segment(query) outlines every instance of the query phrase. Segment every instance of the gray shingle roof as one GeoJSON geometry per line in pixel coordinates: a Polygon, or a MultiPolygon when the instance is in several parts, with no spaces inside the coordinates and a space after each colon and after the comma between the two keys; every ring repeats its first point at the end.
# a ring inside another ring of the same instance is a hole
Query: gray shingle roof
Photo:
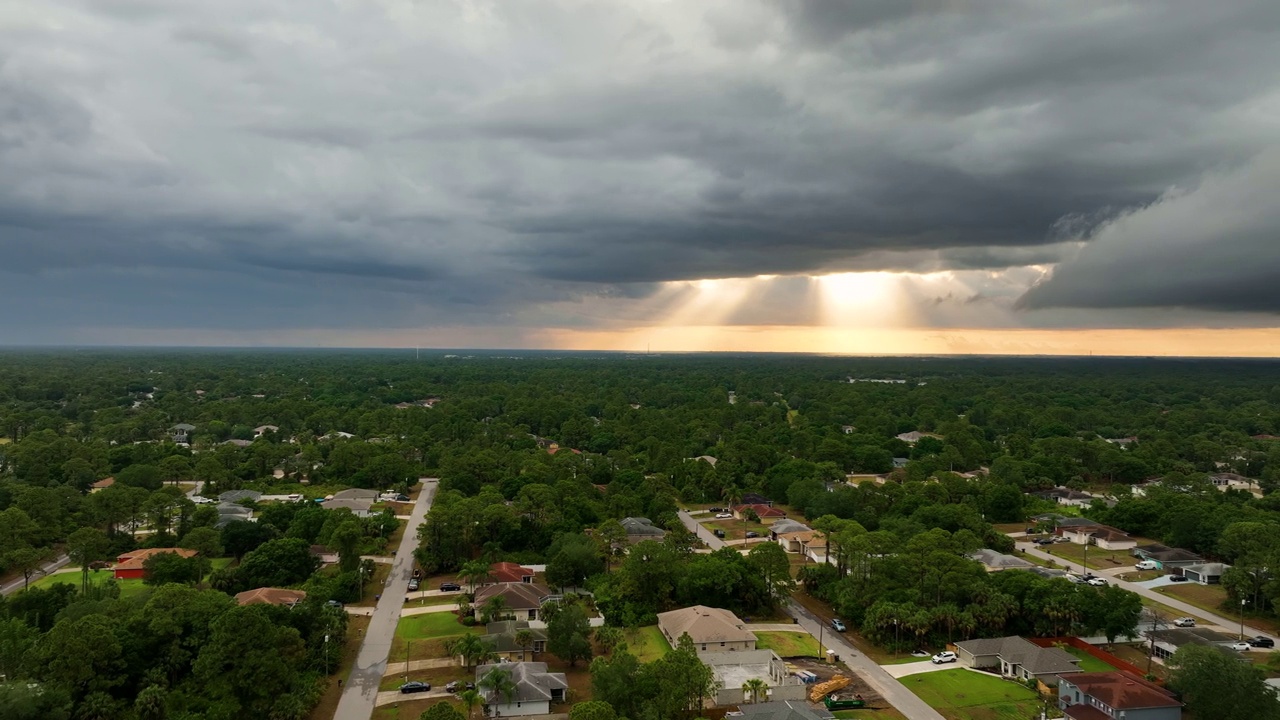
{"type": "Polygon", "coordinates": [[[1036,675],[1069,672],[1079,672],[1078,659],[1057,647],[1041,648],[1020,637],[1010,636],[1008,637],[970,640],[957,643],[957,647],[976,656],[996,655],[1006,662],[1022,666],[1031,673],[1036,675]]]}
{"type": "MultiPolygon", "coordinates": [[[[519,662],[483,665],[476,668],[477,683],[481,680],[492,670],[496,668],[509,672],[512,680],[518,689],[512,701],[519,702],[551,701],[553,689],[565,690],[569,687],[563,673],[547,673],[547,664],[543,662],[519,662]]],[[[506,703],[505,697],[491,697],[491,692],[481,688],[481,694],[485,697],[487,702],[506,703]]]]}

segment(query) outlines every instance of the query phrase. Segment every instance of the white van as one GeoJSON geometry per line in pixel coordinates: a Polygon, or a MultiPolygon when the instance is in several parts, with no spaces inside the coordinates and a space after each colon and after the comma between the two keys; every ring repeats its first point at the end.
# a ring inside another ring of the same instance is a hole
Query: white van
{"type": "Polygon", "coordinates": [[[1158,562],[1151,560],[1143,560],[1135,564],[1136,570],[1154,570],[1158,568],[1158,562]]]}

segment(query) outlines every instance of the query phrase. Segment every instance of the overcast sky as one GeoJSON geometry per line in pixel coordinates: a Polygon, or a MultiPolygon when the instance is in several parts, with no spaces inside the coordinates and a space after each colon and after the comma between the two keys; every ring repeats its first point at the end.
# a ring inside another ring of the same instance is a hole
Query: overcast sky
{"type": "Polygon", "coordinates": [[[1280,3],[1270,0],[1025,3],[886,0],[567,1],[323,0],[61,0],[0,3],[0,302],[0,343],[75,343],[547,345],[547,338],[630,332],[653,325],[811,327],[832,324],[818,275],[873,272],[844,326],[1062,331],[1128,328],[1275,328],[1280,307],[1280,3]]]}

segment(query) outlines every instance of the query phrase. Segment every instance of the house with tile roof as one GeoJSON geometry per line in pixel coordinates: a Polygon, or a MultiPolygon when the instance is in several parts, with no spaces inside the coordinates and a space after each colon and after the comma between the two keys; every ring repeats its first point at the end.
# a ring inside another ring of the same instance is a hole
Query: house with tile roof
{"type": "Polygon", "coordinates": [[[658,628],[674,648],[683,634],[688,634],[700,655],[704,652],[730,652],[756,649],[756,637],[734,613],[724,609],[698,605],[658,614],[658,628]]]}
{"type": "Polygon", "coordinates": [[[528,621],[507,620],[489,623],[486,627],[486,633],[481,639],[493,648],[493,652],[500,658],[510,661],[524,661],[546,650],[547,634],[545,629],[532,628],[528,621]],[[521,631],[529,631],[533,643],[526,647],[520,645],[516,638],[521,631]]]}
{"type": "Polygon", "coordinates": [[[113,568],[113,578],[118,579],[142,579],[146,576],[145,569],[145,561],[152,556],[163,554],[175,554],[185,558],[190,558],[198,553],[194,550],[168,547],[170,548],[150,548],[135,550],[117,556],[117,563],[113,568]]]}
{"type": "Polygon", "coordinates": [[[990,668],[998,671],[1002,676],[1025,681],[1034,678],[1049,686],[1057,685],[1060,675],[1080,673],[1079,659],[1062,649],[1055,647],[1041,648],[1017,635],[1000,638],[975,639],[956,643],[956,651],[960,663],[971,668],[990,668]]]}
{"type": "Polygon", "coordinates": [[[90,494],[96,493],[114,485],[115,481],[115,477],[108,477],[90,484],[90,494]]]}
{"type": "Polygon", "coordinates": [[[1036,567],[1035,564],[1017,557],[999,552],[991,549],[984,548],[969,555],[968,557],[983,564],[988,572],[995,572],[1010,569],[1025,569],[1036,567]]]}
{"type": "Polygon", "coordinates": [[[1068,720],[1181,720],[1182,704],[1174,693],[1136,675],[1118,671],[1110,672],[1080,673],[1063,677],[1058,686],[1058,706],[1068,720]]]}
{"type": "Polygon", "coordinates": [[[549,589],[537,583],[507,582],[490,585],[477,589],[473,606],[479,610],[493,597],[502,597],[505,607],[513,613],[517,619],[530,620],[538,620],[542,605],[553,596],[549,589]]]}
{"type": "Polygon", "coordinates": [[[786,513],[783,511],[764,504],[744,504],[733,508],[734,517],[740,520],[746,519],[748,511],[753,511],[759,519],[761,523],[770,524],[777,520],[787,518],[786,513]]]}
{"type": "Polygon", "coordinates": [[[476,683],[485,705],[492,717],[502,717],[538,715],[549,715],[551,702],[565,702],[568,684],[564,673],[550,673],[546,662],[516,662],[480,665],[476,670],[476,683]],[[492,671],[508,673],[515,688],[515,694],[508,698],[484,687],[480,682],[492,671]]]}
{"type": "Polygon", "coordinates": [[[306,591],[283,588],[262,587],[238,593],[234,597],[239,605],[264,604],[292,607],[305,599],[307,595],[306,591]]]}
{"type": "Polygon", "coordinates": [[[498,562],[490,565],[489,570],[489,578],[492,583],[533,583],[535,572],[516,563],[508,562],[498,562]]]}

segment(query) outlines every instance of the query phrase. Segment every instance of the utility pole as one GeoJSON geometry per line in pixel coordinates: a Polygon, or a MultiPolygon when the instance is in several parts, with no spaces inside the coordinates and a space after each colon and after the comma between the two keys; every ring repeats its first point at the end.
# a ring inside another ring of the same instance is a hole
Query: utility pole
{"type": "Polygon", "coordinates": [[[900,641],[899,626],[899,621],[896,617],[894,620],[895,632],[895,638],[894,655],[895,661],[898,657],[899,650],[898,646],[900,641]]]}
{"type": "Polygon", "coordinates": [[[1239,640],[1243,641],[1244,625],[1244,611],[1247,599],[1241,597],[1240,606],[1240,627],[1239,640]]]}

